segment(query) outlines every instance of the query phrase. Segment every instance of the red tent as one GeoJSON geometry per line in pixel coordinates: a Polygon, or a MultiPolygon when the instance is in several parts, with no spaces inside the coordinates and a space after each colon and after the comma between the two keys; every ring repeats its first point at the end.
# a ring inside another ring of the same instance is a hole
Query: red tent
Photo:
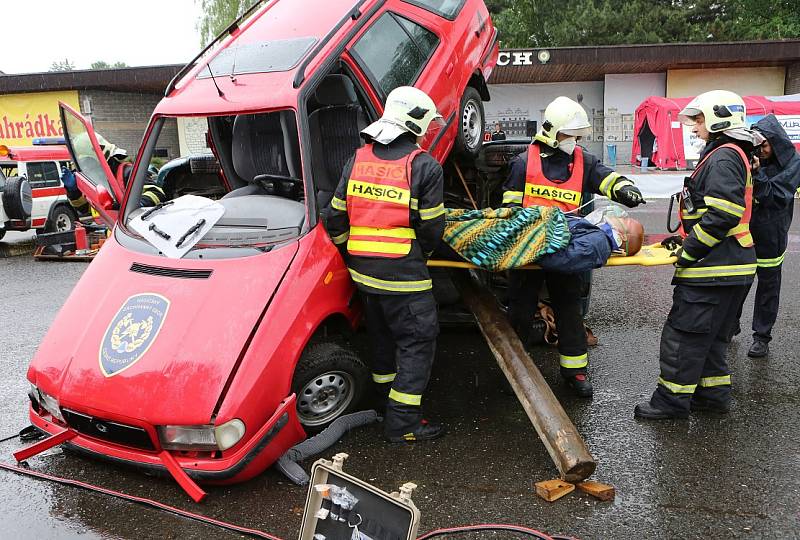
{"type": "MultiPolygon", "coordinates": [[[[696,163],[698,151],[702,146],[691,133],[689,129],[684,127],[678,120],[678,113],[693,98],[665,98],[657,96],[651,96],[644,100],[635,111],[634,137],[631,160],[632,165],[639,165],[642,158],[648,158],[650,164],[661,169],[687,169],[687,161],[696,163]]],[[[744,97],[746,108],[748,125],[754,123],[764,116],[771,113],[775,114],[796,146],[800,151],[800,95],[774,97],[750,96],[744,97]]]]}

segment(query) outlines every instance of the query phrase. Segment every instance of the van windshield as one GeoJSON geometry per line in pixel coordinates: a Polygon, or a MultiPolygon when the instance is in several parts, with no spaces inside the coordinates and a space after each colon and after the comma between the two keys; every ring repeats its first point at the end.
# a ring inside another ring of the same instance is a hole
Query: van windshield
{"type": "MultiPolygon", "coordinates": [[[[224,211],[211,228],[196,240],[195,249],[246,247],[264,251],[300,236],[306,216],[305,197],[300,160],[300,149],[295,112],[290,109],[266,113],[203,117],[162,118],[151,134],[151,139],[143,147],[146,154],[130,188],[123,219],[127,226],[158,205],[164,205],[149,213],[148,221],[167,223],[164,218],[188,200],[187,195],[198,197],[199,204],[219,204],[224,211]],[[174,204],[183,197],[183,203],[174,204]]],[[[181,232],[170,231],[170,236],[182,236],[181,232]]]]}

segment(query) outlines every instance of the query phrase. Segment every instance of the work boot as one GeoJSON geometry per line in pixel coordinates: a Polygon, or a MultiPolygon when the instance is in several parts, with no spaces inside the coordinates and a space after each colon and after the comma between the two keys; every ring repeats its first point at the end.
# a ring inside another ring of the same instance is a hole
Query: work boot
{"type": "Polygon", "coordinates": [[[704,412],[720,414],[727,414],[730,410],[730,403],[724,405],[701,398],[693,397],[690,406],[692,412],[704,412]]]}
{"type": "Polygon", "coordinates": [[[636,418],[640,418],[652,420],[677,419],[683,419],[688,417],[688,412],[680,412],[663,410],[653,406],[650,402],[643,402],[636,405],[634,409],[634,415],[636,418]]]}
{"type": "Polygon", "coordinates": [[[578,373],[574,375],[565,377],[566,382],[576,396],[580,397],[589,398],[593,397],[593,386],[586,373],[578,373]]]}
{"type": "Polygon", "coordinates": [[[410,442],[427,441],[436,439],[444,435],[446,431],[443,425],[435,423],[431,423],[426,420],[422,420],[416,428],[406,433],[397,435],[386,433],[385,435],[388,441],[395,443],[410,442]]]}
{"type": "Polygon", "coordinates": [[[768,343],[760,340],[755,340],[751,346],[748,351],[747,355],[752,358],[760,358],[764,357],[768,355],[769,351],[768,343]]]}

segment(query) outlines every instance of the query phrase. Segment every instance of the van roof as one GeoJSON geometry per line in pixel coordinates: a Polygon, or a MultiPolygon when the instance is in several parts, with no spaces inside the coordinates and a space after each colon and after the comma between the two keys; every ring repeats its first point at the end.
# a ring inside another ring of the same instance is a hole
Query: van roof
{"type": "Polygon", "coordinates": [[[0,151],[0,161],[5,162],[24,162],[47,161],[67,161],[71,160],[67,147],[62,145],[50,145],[46,146],[7,146],[8,152],[7,156],[3,151],[0,151]]]}
{"type": "MultiPolygon", "coordinates": [[[[262,7],[239,28],[203,57],[196,64],[177,84],[174,91],[156,107],[155,113],[166,115],[200,115],[238,113],[242,111],[296,106],[298,89],[294,88],[293,79],[304,58],[325,39],[328,33],[360,2],[355,0],[275,0],[262,7]],[[209,73],[209,62],[214,75],[213,80],[209,73]],[[224,95],[219,97],[215,83],[224,95]]],[[[338,40],[332,38],[315,57],[307,71],[308,75],[338,40]]],[[[353,22],[350,18],[335,35],[340,36],[350,28],[353,22]]],[[[360,8],[363,13],[377,0],[366,0],[360,8]]]]}

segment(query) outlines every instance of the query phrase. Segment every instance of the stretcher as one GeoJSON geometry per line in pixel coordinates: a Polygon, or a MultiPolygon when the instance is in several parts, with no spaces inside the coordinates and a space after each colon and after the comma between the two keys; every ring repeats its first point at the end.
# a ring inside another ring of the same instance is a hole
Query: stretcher
{"type": "MultiPolygon", "coordinates": [[[[636,254],[631,256],[626,256],[619,254],[612,254],[604,266],[653,266],[670,265],[677,261],[677,257],[673,255],[673,251],[666,248],[659,242],[655,242],[643,246],[641,250],[636,254]]],[[[427,262],[429,267],[436,267],[470,269],[480,269],[477,265],[464,261],[455,261],[439,259],[432,259],[427,262]]],[[[540,266],[534,264],[521,267],[518,269],[531,270],[540,269],[540,266]]]]}

